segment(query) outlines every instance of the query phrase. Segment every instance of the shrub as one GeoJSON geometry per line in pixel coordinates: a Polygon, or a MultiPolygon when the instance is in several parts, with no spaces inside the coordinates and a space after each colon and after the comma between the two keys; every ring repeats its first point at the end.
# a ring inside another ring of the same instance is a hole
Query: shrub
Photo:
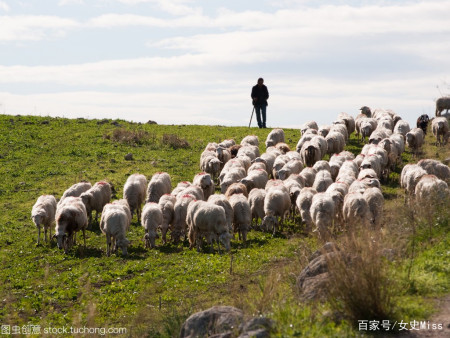
{"type": "Polygon", "coordinates": [[[155,135],[143,130],[130,130],[123,128],[113,130],[112,134],[107,134],[103,135],[104,138],[117,142],[132,145],[140,145],[154,142],[156,138],[155,135]]]}
{"type": "Polygon", "coordinates": [[[177,135],[173,134],[164,134],[162,138],[162,143],[165,145],[169,146],[174,149],[178,149],[181,148],[185,149],[190,147],[190,145],[186,139],[178,137],[177,135]]]}

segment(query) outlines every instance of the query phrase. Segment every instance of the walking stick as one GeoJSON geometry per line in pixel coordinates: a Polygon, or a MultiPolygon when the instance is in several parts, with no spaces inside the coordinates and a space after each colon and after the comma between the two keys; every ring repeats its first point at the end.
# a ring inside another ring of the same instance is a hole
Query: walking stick
{"type": "Polygon", "coordinates": [[[253,108],[250,120],[249,124],[249,128],[250,128],[253,115],[254,111],[255,111],[255,107],[253,107],[253,108]]]}

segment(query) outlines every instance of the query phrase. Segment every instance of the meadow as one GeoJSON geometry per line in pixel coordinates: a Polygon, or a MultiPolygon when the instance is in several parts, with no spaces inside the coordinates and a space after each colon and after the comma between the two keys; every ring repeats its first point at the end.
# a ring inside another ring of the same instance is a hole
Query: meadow
{"type": "MultiPolygon", "coordinates": [[[[87,231],[87,246],[76,246],[67,254],[57,249],[55,241],[36,246],[37,231],[31,220],[31,209],[39,195],[52,194],[59,198],[66,189],[80,180],[97,181],[106,180],[113,185],[113,199],[121,198],[124,183],[130,174],[138,172],[150,178],[155,172],[164,171],[171,175],[173,185],[184,180],[191,181],[199,169],[200,155],[207,143],[232,138],[238,142],[247,134],[256,134],[260,140],[260,152],[265,150],[264,141],[270,130],[241,127],[142,124],[118,120],[96,120],[0,115],[0,262],[0,325],[54,327],[123,327],[127,329],[126,336],[177,337],[181,324],[192,313],[219,304],[237,306],[249,316],[263,315],[276,320],[273,336],[355,336],[360,334],[357,323],[340,301],[304,302],[296,289],[296,278],[308,262],[308,257],[321,246],[314,235],[305,235],[300,219],[289,221],[283,233],[277,236],[257,231],[250,231],[247,246],[233,239],[231,254],[190,251],[187,243],[177,246],[170,243],[164,245],[157,238],[157,249],[145,250],[142,239],[145,231],[134,217],[128,237],[132,241],[126,258],[119,255],[106,256],[106,240],[95,222],[92,231],[87,231]],[[132,153],[132,160],[126,160],[125,155],[132,153]]],[[[370,257],[380,263],[391,286],[388,319],[409,321],[427,319],[436,311],[435,300],[449,293],[450,279],[449,253],[450,231],[448,207],[427,214],[415,212],[404,203],[404,194],[399,185],[400,167],[383,186],[385,201],[385,217],[382,232],[379,236],[380,250],[391,250],[392,258],[370,257]]],[[[426,145],[420,157],[444,160],[450,157],[449,146],[437,149],[429,132],[426,145]]],[[[300,135],[299,129],[285,129],[286,141],[294,150],[300,135]]],[[[353,134],[346,148],[356,154],[360,152],[362,146],[353,134]]],[[[403,164],[419,161],[406,151],[403,155],[403,164]]]]}

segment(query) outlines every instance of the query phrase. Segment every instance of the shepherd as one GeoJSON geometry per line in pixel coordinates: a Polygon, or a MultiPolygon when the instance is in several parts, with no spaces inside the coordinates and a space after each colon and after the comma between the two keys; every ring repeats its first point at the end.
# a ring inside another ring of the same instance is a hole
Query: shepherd
{"type": "Polygon", "coordinates": [[[253,86],[252,89],[251,95],[256,113],[257,121],[259,128],[266,128],[266,108],[268,104],[267,101],[269,97],[268,89],[264,84],[264,79],[260,77],[257,81],[257,85],[253,86]]]}

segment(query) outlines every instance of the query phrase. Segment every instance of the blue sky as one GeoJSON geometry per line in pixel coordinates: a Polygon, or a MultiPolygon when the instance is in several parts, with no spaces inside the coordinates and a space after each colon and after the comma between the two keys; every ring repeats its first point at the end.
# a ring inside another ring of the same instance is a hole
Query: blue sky
{"type": "Polygon", "coordinates": [[[122,118],[135,121],[154,120],[162,124],[202,124],[247,125],[252,108],[249,91],[261,75],[269,89],[268,127],[295,127],[312,118],[320,124],[330,124],[342,110],[356,116],[361,106],[393,109],[411,124],[422,113],[434,114],[434,100],[440,96],[450,94],[450,53],[448,13],[450,1],[327,1],[289,0],[273,1],[99,0],[12,1],[0,0],[0,113],[99,118],[122,118]]]}

